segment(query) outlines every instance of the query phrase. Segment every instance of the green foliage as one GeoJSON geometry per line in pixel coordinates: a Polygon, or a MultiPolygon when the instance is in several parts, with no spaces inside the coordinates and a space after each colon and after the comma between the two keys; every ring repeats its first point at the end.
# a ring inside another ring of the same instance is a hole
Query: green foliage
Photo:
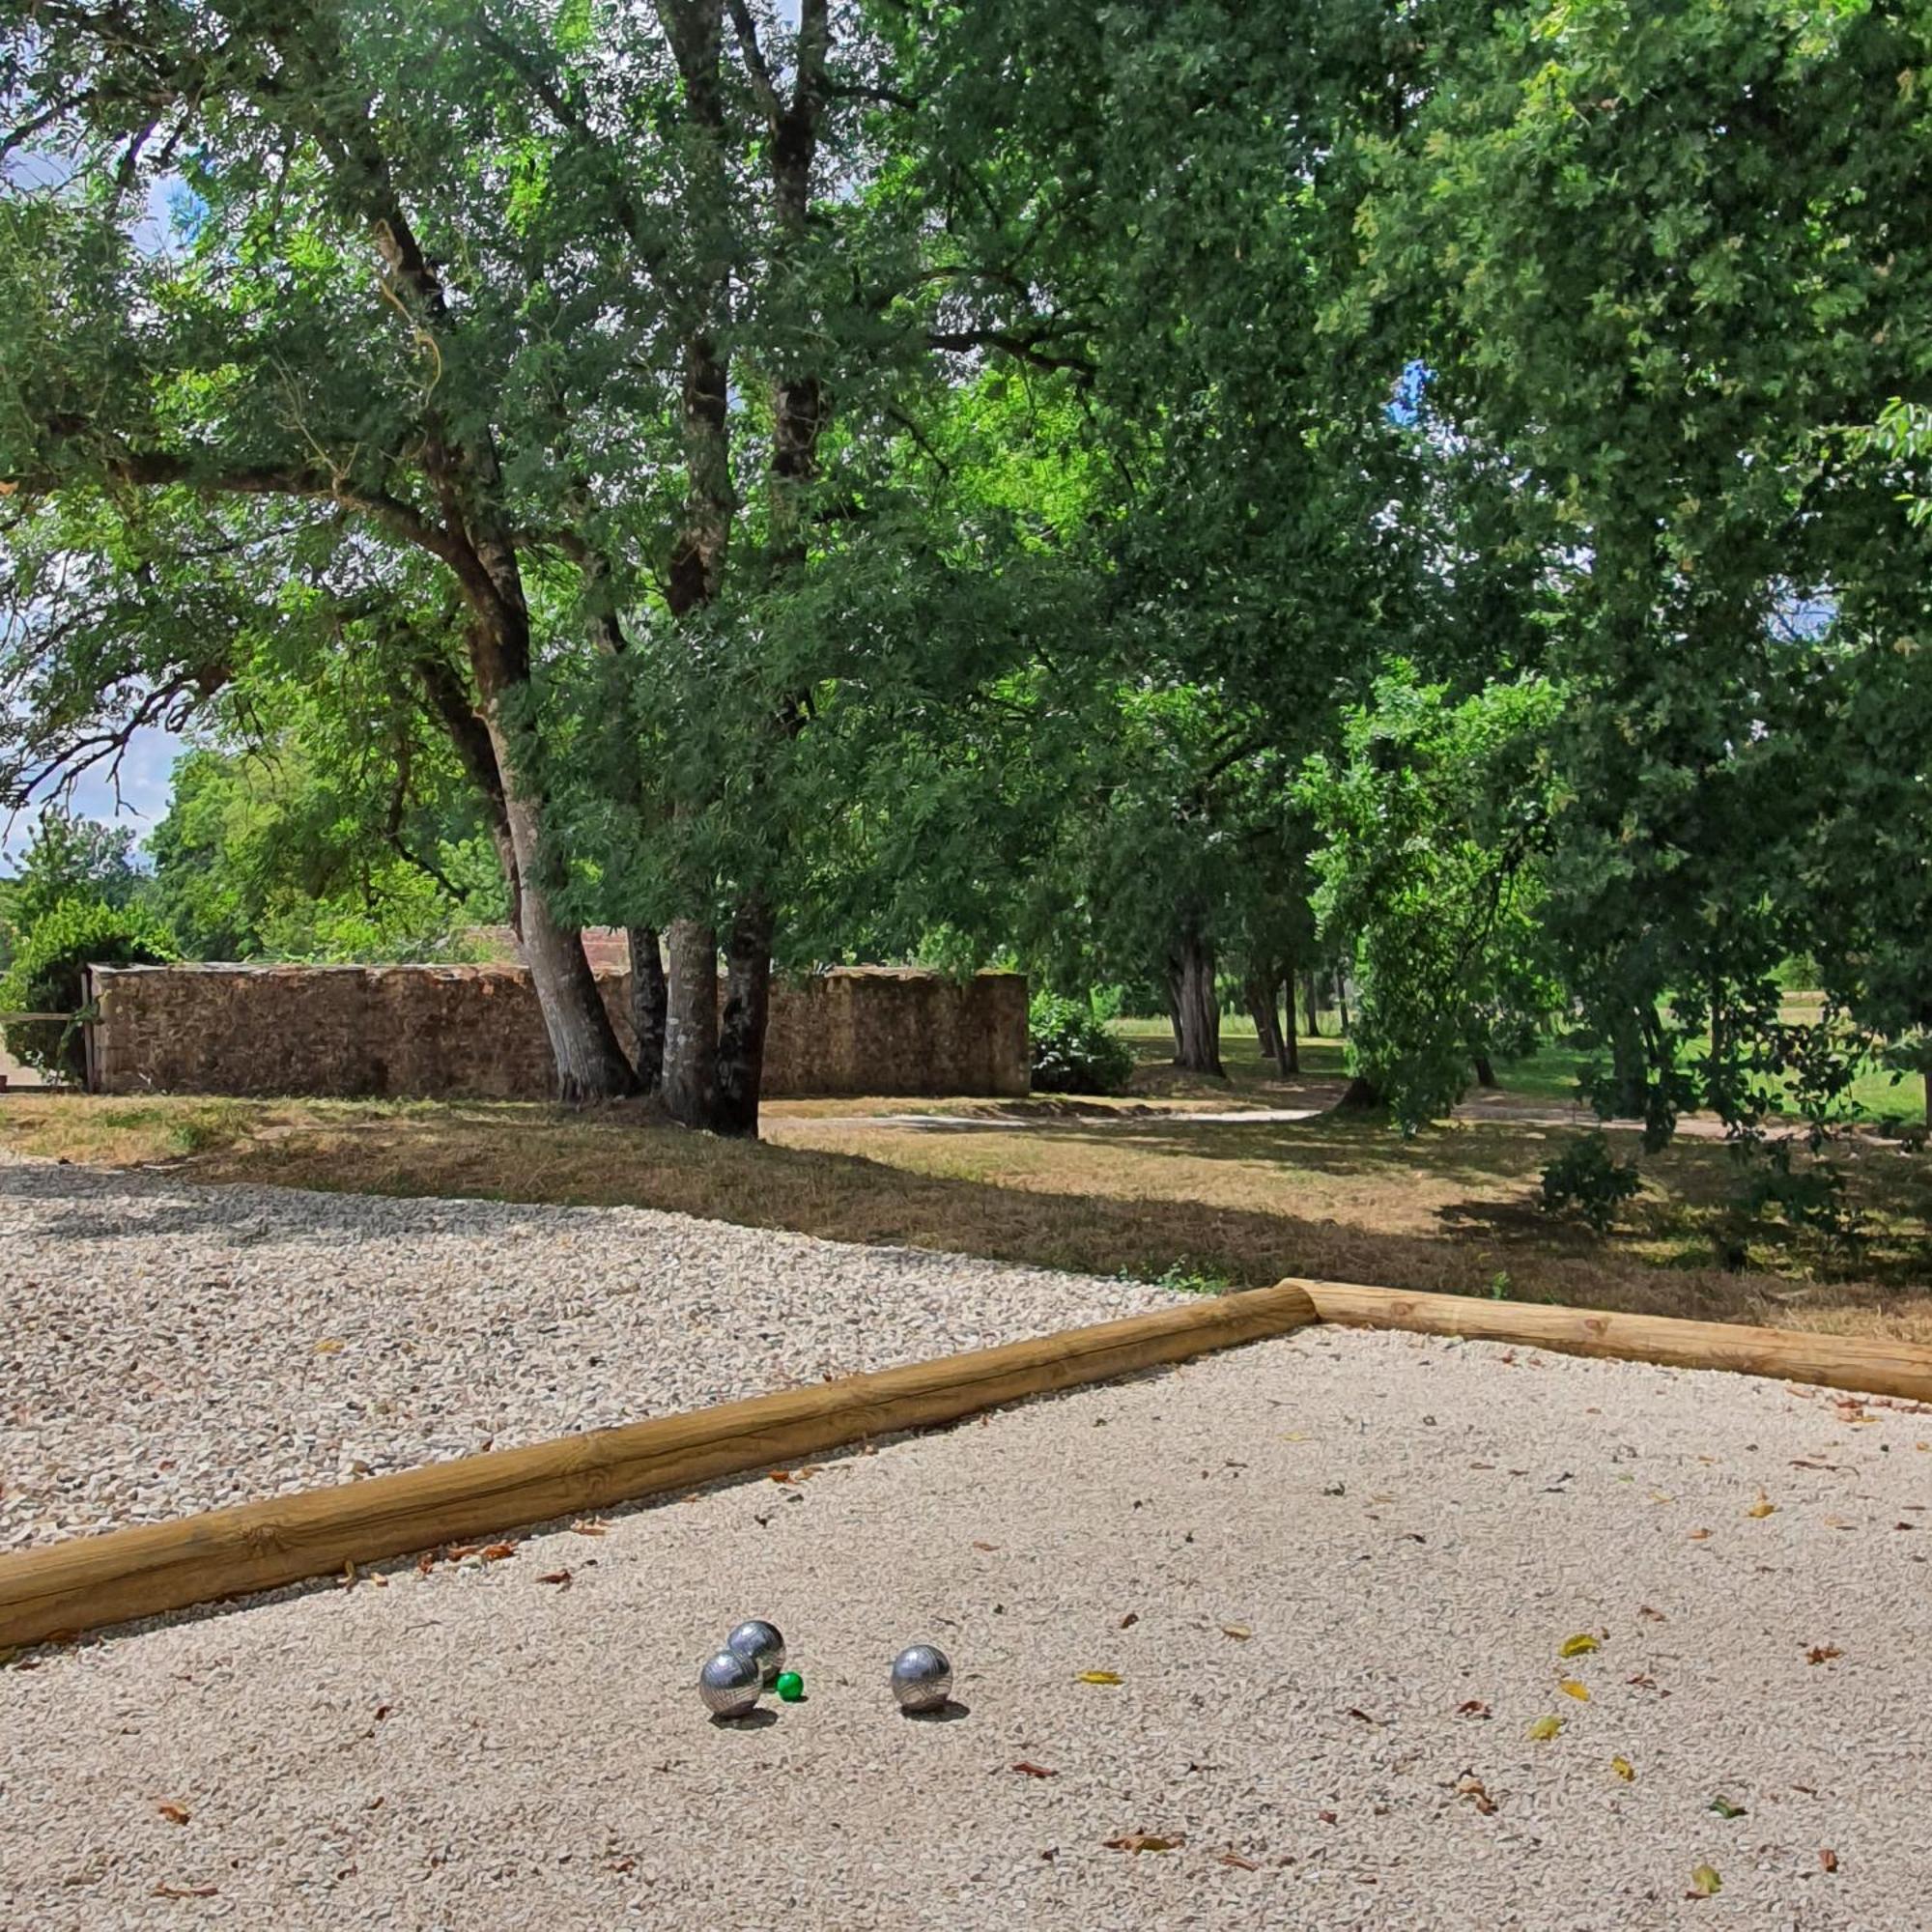
{"type": "Polygon", "coordinates": [[[120,907],[133,901],[147,883],[133,860],[133,829],[76,818],[57,802],[43,809],[12,879],[0,880],[0,972],[10,967],[18,939],[64,899],[79,897],[120,907]]]}
{"type": "Polygon", "coordinates": [[[1307,765],[1298,790],[1322,840],[1310,862],[1321,883],[1315,903],[1325,937],[1352,943],[1359,1000],[1350,1045],[1351,1066],[1371,1082],[1407,1131],[1449,1110],[1467,1085],[1474,1057],[1524,1054],[1558,995],[1543,952],[1539,923],[1550,792],[1548,740],[1562,694],[1542,678],[1497,683],[1458,701],[1444,685],[1422,685],[1408,666],[1398,665],[1377,681],[1373,701],[1347,714],[1340,758],[1315,757],[1307,765]]]}
{"type": "Polygon", "coordinates": [[[1135,1066],[1132,1050],[1089,1005],[1048,992],[1035,993],[1030,1005],[1029,1029],[1034,1091],[1060,1094],[1114,1094],[1124,1090],[1135,1066]]]}
{"type": "Polygon", "coordinates": [[[1601,1130],[1585,1134],[1541,1171],[1541,1199],[1544,1211],[1555,1213],[1574,1208],[1593,1230],[1602,1236],[1609,1231],[1622,1205],[1639,1193],[1642,1183],[1635,1162],[1618,1160],[1611,1154],[1606,1137],[1601,1130]]]}
{"type": "MultiPolygon", "coordinates": [[[[21,937],[12,965],[0,985],[0,1010],[79,1013],[83,999],[83,969],[89,965],[162,964],[178,956],[165,928],[150,914],[135,906],[114,906],[96,900],[68,898],[47,909],[21,937]]],[[[9,1052],[29,1065],[80,1082],[86,1077],[83,1039],[78,1022],[13,1024],[4,1029],[9,1052]]]]}
{"type": "Polygon", "coordinates": [[[457,957],[463,925],[499,922],[503,915],[502,878],[457,777],[437,760],[434,741],[417,744],[401,767],[366,741],[355,749],[332,744],[313,709],[288,711],[271,740],[245,753],[198,748],[177,761],[171,806],[148,841],[156,867],[151,899],[187,957],[221,959],[406,960],[457,957]]]}

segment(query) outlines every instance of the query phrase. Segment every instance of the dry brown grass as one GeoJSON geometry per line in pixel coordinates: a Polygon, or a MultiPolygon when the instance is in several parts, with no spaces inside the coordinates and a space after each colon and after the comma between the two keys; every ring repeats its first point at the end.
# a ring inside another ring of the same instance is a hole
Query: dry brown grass
{"type": "MultiPolygon", "coordinates": [[[[1856,1249],[1768,1228],[1757,1233],[1745,1270],[1714,1266],[1713,1236],[1735,1177],[1732,1154],[1716,1143],[1686,1140],[1644,1165],[1649,1186],[1624,1228],[1606,1240],[1537,1211],[1537,1173],[1577,1128],[1502,1118],[1461,1122],[1404,1143],[1377,1120],[1330,1115],[1297,1122],[1190,1124],[1182,1114],[1033,1103],[962,1103],[944,1125],[867,1124],[867,1113],[946,1111],[902,1102],[781,1103],[769,1110],[767,1142],[751,1147],[668,1129],[635,1106],[574,1115],[541,1107],[9,1094],[0,1104],[0,1143],[22,1151],[119,1167],[160,1165],[194,1180],[587,1205],[636,1205],[854,1241],[901,1243],[1108,1274],[1248,1287],[1288,1274],[1932,1341],[1932,1165],[1877,1140],[1851,1144],[1841,1154],[1869,1231],[1856,1249]]],[[[1318,1077],[1294,1091],[1244,1082],[1242,1097],[1283,1105],[1334,1091],[1318,1077]]]]}

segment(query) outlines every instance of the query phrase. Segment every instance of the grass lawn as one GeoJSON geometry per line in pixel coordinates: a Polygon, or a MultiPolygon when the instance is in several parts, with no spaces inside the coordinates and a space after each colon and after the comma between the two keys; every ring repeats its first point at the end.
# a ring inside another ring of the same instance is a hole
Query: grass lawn
{"type": "Polygon", "coordinates": [[[1538,1210],[1538,1173],[1589,1121],[1570,1122],[1560,1056],[1504,1070],[1504,1092],[1406,1143],[1376,1118],[1320,1112],[1300,1121],[1189,1122],[1203,1108],[1322,1109],[1341,1091],[1343,1055],[1333,1039],[1303,1043],[1304,1075],[1285,1083],[1259,1057],[1251,1030],[1228,1026],[1225,1083],[1180,1075],[1168,1064],[1162,1029],[1132,1029],[1140,1065],[1132,1094],[1114,1102],[833,1100],[771,1104],[764,1144],[746,1146],[664,1128],[640,1105],[573,1113],[533,1105],[291,1101],[10,1094],[0,1100],[0,1146],[111,1166],[160,1165],[187,1179],[590,1205],[631,1204],[848,1240],[899,1243],[1205,1287],[1263,1285],[1287,1274],[1932,1340],[1932,1161],[1873,1136],[1857,1136],[1836,1152],[1865,1227],[1853,1245],[1776,1226],[1753,1229],[1742,1268],[1717,1264],[1737,1158],[1721,1142],[1689,1135],[1642,1165],[1647,1186],[1609,1238],[1538,1210]]]}

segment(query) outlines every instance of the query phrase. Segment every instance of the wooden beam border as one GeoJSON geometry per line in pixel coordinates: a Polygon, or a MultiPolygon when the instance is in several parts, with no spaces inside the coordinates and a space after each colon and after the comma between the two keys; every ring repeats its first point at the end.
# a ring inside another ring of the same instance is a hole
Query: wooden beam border
{"type": "Polygon", "coordinates": [[[695,1487],[729,1475],[792,1463],[851,1442],[943,1424],[1027,1397],[1084,1385],[1288,1333],[1318,1321],[1516,1344],[1583,1355],[1741,1373],[1932,1404],[1932,1349],[1902,1343],[1293,1279],[1272,1288],[1203,1299],[1144,1315],[917,1364],[147,1525],[0,1555],[0,1646],[36,1642],[338,1572],[356,1565],[695,1487]]]}
{"type": "Polygon", "coordinates": [[[1580,1355],[1645,1362],[1656,1365],[1746,1374],[1932,1404],[1932,1348],[1876,1338],[1859,1338],[1532,1303],[1492,1300],[1309,1280],[1301,1282],[1324,1321],[1509,1343],[1580,1355]]]}
{"type": "Polygon", "coordinates": [[[19,1645],[340,1572],[344,1568],[691,1488],[722,1477],[785,1465],[855,1441],[946,1423],[1019,1399],[1099,1381],[1288,1332],[1318,1320],[1312,1297],[1299,1284],[1283,1284],[929,1361],[205,1513],[0,1555],[0,1646],[19,1645]]]}

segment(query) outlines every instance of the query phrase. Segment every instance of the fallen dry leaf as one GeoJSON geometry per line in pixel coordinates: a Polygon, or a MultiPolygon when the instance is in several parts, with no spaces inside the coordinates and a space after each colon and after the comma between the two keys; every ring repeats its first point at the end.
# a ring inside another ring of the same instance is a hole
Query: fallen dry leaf
{"type": "Polygon", "coordinates": [[[162,1818],[174,1825],[185,1826],[189,1822],[190,1812],[184,1805],[171,1802],[160,1802],[156,1808],[162,1818]]]}
{"type": "Polygon", "coordinates": [[[1579,1633],[1567,1639],[1560,1647],[1559,1656],[1566,1659],[1598,1651],[1601,1647],[1599,1638],[1586,1633],[1579,1633]]]}
{"type": "Polygon", "coordinates": [[[1129,1611],[1121,1618],[1119,1629],[1125,1630],[1131,1628],[1140,1621],[1138,1613],[1129,1611]]]}
{"type": "Polygon", "coordinates": [[[479,1553],[481,1546],[469,1545],[448,1547],[443,1552],[443,1559],[450,1563],[459,1563],[479,1553]]]}
{"type": "Polygon", "coordinates": [[[1529,1740],[1539,1742],[1548,1741],[1556,1737],[1564,1727],[1565,1719],[1559,1716],[1546,1715],[1532,1721],[1526,1728],[1525,1735],[1529,1740]]]}
{"type": "Polygon", "coordinates": [[[1760,1491],[1755,1501],[1746,1512],[1748,1518],[1761,1519],[1775,1513],[1776,1506],[1760,1491]]]}
{"type": "Polygon", "coordinates": [[[1011,1767],[1012,1771],[1034,1778],[1044,1779],[1058,1776],[1056,1771],[1027,1760],[1016,1761],[1011,1767]]]}
{"type": "Polygon", "coordinates": [[[1648,1605],[1639,1605],[1638,1615],[1648,1620],[1663,1622],[1668,1620],[1663,1613],[1648,1605]]]}
{"type": "Polygon", "coordinates": [[[1491,1797],[1481,1779],[1470,1774],[1465,1774],[1455,1787],[1457,1795],[1470,1802],[1482,1815],[1492,1815],[1498,1809],[1495,1801],[1491,1797]]]}
{"type": "Polygon", "coordinates": [[[1806,1654],[1807,1664],[1818,1665],[1842,1657],[1842,1651],[1835,1646],[1823,1645],[1810,1647],[1806,1654]]]}
{"type": "Polygon", "coordinates": [[[556,1585],[567,1587],[571,1585],[574,1574],[566,1568],[540,1575],[537,1579],[541,1583],[556,1585]]]}
{"type": "Polygon", "coordinates": [[[1559,1682],[1558,1688],[1565,1694],[1580,1702],[1590,1702],[1590,1693],[1586,1686],[1577,1680],[1566,1679],[1559,1682]]]}
{"type": "Polygon", "coordinates": [[[1820,1866],[1827,1873],[1835,1873],[1838,1869],[1838,1859],[1834,1850],[1823,1847],[1818,1854],[1820,1866]]]}
{"type": "Polygon", "coordinates": [[[1119,1686],[1124,1681],[1118,1673],[1101,1670],[1080,1672],[1075,1680],[1089,1685],[1119,1686]]]}
{"type": "Polygon", "coordinates": [[[212,1884],[196,1887],[177,1887],[158,1882],[152,1889],[151,1895],[167,1899],[205,1898],[218,1895],[218,1888],[212,1884]]]}
{"type": "Polygon", "coordinates": [[[1256,1862],[1231,1850],[1215,1855],[1217,1862],[1235,1868],[1249,1871],[1255,1871],[1261,1868],[1256,1862]]]}
{"type": "Polygon", "coordinates": [[[1708,1864],[1701,1864],[1694,1868],[1691,1877],[1691,1890],[1687,1893],[1688,1897],[1707,1897],[1716,1895],[1721,1889],[1721,1881],[1716,1869],[1708,1864]]]}
{"type": "Polygon", "coordinates": [[[1610,1761],[1610,1768],[1620,1779],[1627,1782],[1634,1781],[1635,1776],[1634,1768],[1627,1758],[1621,1755],[1614,1755],[1610,1761]]]}
{"type": "Polygon", "coordinates": [[[999,1547],[989,1542],[975,1540],[971,1547],[976,1550],[983,1552],[993,1552],[999,1547]]]}
{"type": "Polygon", "coordinates": [[[582,1520],[570,1525],[572,1533],[587,1537],[602,1537],[608,1534],[608,1525],[601,1520],[582,1520]]]}
{"type": "Polygon", "coordinates": [[[1254,1634],[1251,1627],[1241,1624],[1224,1624],[1220,1626],[1224,1634],[1234,1639],[1243,1641],[1251,1639],[1254,1634]]]}
{"type": "Polygon", "coordinates": [[[430,1550],[421,1551],[416,1560],[416,1567],[420,1575],[430,1575],[436,1560],[435,1552],[430,1550]]]}
{"type": "Polygon", "coordinates": [[[1702,1542],[1710,1539],[1713,1533],[1709,1528],[1699,1528],[1689,1533],[1689,1540],[1695,1542],[1702,1542]]]}
{"type": "Polygon", "coordinates": [[[480,1555],[485,1562],[497,1562],[516,1555],[516,1544],[509,1542],[497,1542],[481,1548],[480,1555]]]}
{"type": "Polygon", "coordinates": [[[1163,1853],[1177,1849],[1185,1843],[1184,1835],[1178,1833],[1163,1835],[1145,1833],[1131,1833],[1104,1841],[1105,1848],[1133,1853],[1163,1853]]]}
{"type": "Polygon", "coordinates": [[[1455,1713],[1459,1717],[1473,1719],[1489,1719],[1492,1715],[1491,1710],[1487,1703],[1476,1699],[1470,1699],[1460,1705],[1455,1713]]]}
{"type": "Polygon", "coordinates": [[[317,1354],[333,1354],[341,1352],[347,1344],[339,1338],[326,1338],[314,1344],[313,1352],[317,1354]]]}

